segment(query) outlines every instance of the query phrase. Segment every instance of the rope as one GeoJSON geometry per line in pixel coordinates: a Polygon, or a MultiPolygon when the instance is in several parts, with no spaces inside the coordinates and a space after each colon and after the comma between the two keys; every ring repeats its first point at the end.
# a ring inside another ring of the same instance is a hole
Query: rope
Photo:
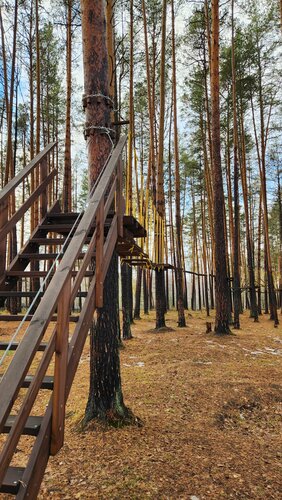
{"type": "Polygon", "coordinates": [[[94,93],[96,94],[91,94],[83,95],[82,99],[85,100],[89,98],[103,98],[109,101],[114,105],[114,103],[113,99],[109,96],[107,96],[101,93],[94,93]]]}
{"type": "Polygon", "coordinates": [[[87,136],[86,132],[89,130],[99,130],[103,135],[103,133],[107,135],[113,147],[114,145],[113,141],[111,135],[111,134],[115,135],[115,131],[114,129],[103,126],[93,125],[87,125],[89,126],[85,126],[83,132],[85,140],[86,138],[87,140],[87,136]]]}

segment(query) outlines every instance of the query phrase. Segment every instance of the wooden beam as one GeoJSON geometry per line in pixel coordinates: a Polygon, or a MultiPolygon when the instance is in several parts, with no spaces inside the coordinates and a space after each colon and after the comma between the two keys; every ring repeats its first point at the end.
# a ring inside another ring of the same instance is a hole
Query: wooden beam
{"type": "Polygon", "coordinates": [[[52,180],[55,176],[57,172],[56,170],[52,170],[52,171],[45,179],[33,192],[27,200],[17,211],[5,225],[1,228],[0,233],[0,241],[5,238],[7,234],[11,231],[18,221],[22,218],[25,213],[32,205],[39,195],[45,191],[47,186],[52,180]]]}
{"type": "Polygon", "coordinates": [[[96,238],[96,307],[103,307],[103,281],[104,247],[104,204],[102,199],[97,213],[96,224],[97,235],[96,238]]]}
{"type": "Polygon", "coordinates": [[[69,276],[60,295],[58,306],[58,312],[55,352],[54,386],[53,395],[52,429],[51,434],[51,445],[50,449],[51,455],[55,455],[59,451],[63,444],[64,438],[65,404],[65,392],[67,371],[68,349],[69,320],[71,289],[71,277],[69,276]]]}
{"type": "Polygon", "coordinates": [[[56,141],[46,146],[43,151],[36,155],[30,163],[25,167],[8,183],[3,188],[0,193],[0,205],[15,189],[34,169],[42,160],[46,155],[52,151],[56,144],[56,141]]]}

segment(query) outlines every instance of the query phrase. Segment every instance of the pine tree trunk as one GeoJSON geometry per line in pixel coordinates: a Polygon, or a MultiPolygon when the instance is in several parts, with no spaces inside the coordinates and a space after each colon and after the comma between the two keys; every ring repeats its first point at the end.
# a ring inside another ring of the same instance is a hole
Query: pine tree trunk
{"type": "MultiPolygon", "coordinates": [[[[104,127],[108,128],[112,104],[109,98],[108,69],[108,56],[106,44],[105,2],[101,1],[81,0],[84,77],[84,87],[85,91],[84,102],[86,118],[85,133],[87,140],[89,180],[92,187],[107,160],[112,148],[108,135],[103,133],[104,127]],[[106,97],[100,98],[101,94],[106,97]]],[[[91,337],[90,364],[90,388],[85,417],[86,422],[96,417],[103,420],[117,420],[127,418],[129,413],[123,402],[120,373],[119,352],[119,323],[117,302],[118,298],[118,258],[114,252],[107,274],[104,285],[104,307],[97,310],[97,323],[91,337]]]]}
{"type": "Polygon", "coordinates": [[[239,197],[239,177],[238,154],[238,138],[237,115],[236,86],[236,76],[235,53],[234,26],[234,0],[232,0],[232,92],[233,114],[233,143],[234,165],[234,243],[233,274],[233,284],[234,306],[234,328],[239,330],[240,326],[241,296],[240,272],[239,265],[240,241],[240,220],[239,197]]]}
{"type": "Polygon", "coordinates": [[[130,276],[129,271],[131,268],[125,263],[121,263],[121,272],[122,294],[122,315],[123,319],[122,328],[122,339],[132,339],[131,324],[130,305],[129,294],[130,276]]]}
{"type": "Polygon", "coordinates": [[[70,212],[72,209],[72,184],[71,161],[71,95],[72,73],[72,0],[67,0],[67,28],[66,32],[67,36],[66,47],[66,92],[67,90],[66,99],[66,119],[65,142],[64,172],[63,185],[63,212],[70,212]]]}
{"type": "Polygon", "coordinates": [[[147,315],[149,314],[149,299],[148,294],[147,275],[147,269],[143,269],[143,300],[144,314],[147,315]]]}
{"type": "Polygon", "coordinates": [[[259,207],[258,226],[258,240],[257,249],[258,247],[257,254],[257,270],[258,290],[258,314],[260,315],[262,314],[262,310],[261,289],[261,245],[262,225],[262,208],[261,195],[260,197],[259,207]]]}
{"type": "Polygon", "coordinates": [[[117,285],[118,281],[117,271],[118,257],[114,254],[110,264],[104,286],[104,307],[99,310],[99,317],[96,325],[92,326],[90,341],[90,383],[89,396],[85,412],[85,423],[95,418],[118,425],[121,419],[126,419],[131,418],[131,414],[124,404],[121,386],[120,366],[119,355],[118,322],[116,307],[116,298],[118,291],[117,285]]]}
{"type": "Polygon", "coordinates": [[[253,258],[253,245],[251,232],[250,227],[249,205],[248,200],[248,191],[246,169],[246,158],[245,137],[244,122],[242,104],[241,107],[241,175],[243,195],[244,205],[245,219],[246,229],[247,251],[248,270],[250,291],[250,317],[254,318],[254,322],[258,322],[258,310],[256,294],[255,283],[254,265],[253,258]]]}
{"type": "Polygon", "coordinates": [[[137,267],[136,288],[135,295],[135,299],[134,316],[134,320],[139,320],[141,319],[140,314],[140,307],[141,295],[142,275],[142,269],[139,265],[139,267],[137,267]]]}
{"type": "MultiPolygon", "coordinates": [[[[159,130],[159,144],[158,159],[157,182],[157,212],[160,218],[160,222],[164,224],[165,218],[164,182],[163,161],[164,163],[164,133],[165,111],[165,64],[166,42],[166,24],[167,0],[163,0],[162,23],[162,34],[161,57],[160,80],[160,107],[159,130]]],[[[166,300],[165,289],[164,268],[158,268],[155,273],[156,297],[156,329],[165,327],[166,300]]],[[[156,262],[163,264],[164,255],[163,254],[164,244],[162,231],[158,231],[156,242],[160,262],[156,262]]]]}
{"type": "Polygon", "coordinates": [[[183,285],[183,279],[181,247],[181,224],[180,191],[180,173],[179,158],[178,135],[177,108],[177,92],[176,69],[176,59],[175,36],[175,23],[174,0],[171,0],[172,30],[172,61],[173,83],[174,122],[174,151],[175,173],[175,210],[176,232],[176,268],[175,273],[177,285],[177,300],[178,322],[178,327],[184,327],[186,326],[184,310],[183,285]]]}
{"type": "Polygon", "coordinates": [[[216,309],[215,332],[219,334],[227,334],[230,332],[229,327],[229,289],[227,277],[225,241],[225,237],[223,229],[225,225],[224,216],[224,199],[221,162],[220,131],[219,91],[219,9],[218,0],[212,0],[212,41],[211,54],[211,96],[212,118],[212,163],[214,206],[215,247],[215,269],[216,277],[215,281],[216,309]]]}

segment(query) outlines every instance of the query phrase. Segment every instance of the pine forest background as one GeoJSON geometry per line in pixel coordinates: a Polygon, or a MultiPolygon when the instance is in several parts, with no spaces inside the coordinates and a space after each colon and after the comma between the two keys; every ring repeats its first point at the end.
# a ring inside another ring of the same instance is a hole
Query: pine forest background
{"type": "MultiPolygon", "coordinates": [[[[238,227],[241,287],[246,291],[250,286],[250,264],[254,269],[255,285],[258,292],[258,310],[268,310],[268,295],[264,285],[267,281],[267,242],[269,238],[274,284],[281,307],[282,278],[281,109],[281,54],[280,1],[248,0],[235,2],[234,23],[232,13],[233,2],[224,0],[220,5],[220,90],[221,154],[225,202],[225,238],[229,276],[233,276],[235,235],[234,224],[238,227]],[[239,178],[238,211],[237,223],[234,217],[236,198],[234,187],[237,174],[239,178]],[[264,184],[267,196],[269,230],[267,234],[264,216],[265,207],[263,199],[264,184]],[[236,81],[235,102],[232,77],[232,32],[236,81]],[[234,169],[234,154],[238,154],[238,173],[234,169]]],[[[83,92],[80,5],[74,0],[60,1],[16,0],[2,2],[0,13],[1,46],[0,55],[0,175],[1,188],[49,142],[57,141],[58,145],[52,159],[59,171],[57,193],[63,192],[64,209],[79,211],[84,207],[88,189],[86,150],[83,135],[83,111],[81,101],[83,92]]],[[[165,226],[165,261],[176,266],[175,191],[175,140],[174,127],[175,109],[178,114],[178,125],[182,250],[182,267],[191,273],[185,273],[186,304],[193,309],[207,306],[207,299],[203,292],[205,275],[212,281],[214,269],[213,254],[214,236],[211,171],[211,116],[209,35],[211,11],[209,1],[178,1],[173,4],[175,16],[175,36],[173,31],[171,2],[168,2],[167,15],[165,65],[165,121],[164,160],[165,226]],[[176,89],[173,74],[173,41],[176,46],[176,89]]],[[[144,19],[147,24],[147,30],[155,135],[154,150],[158,150],[158,133],[160,118],[160,88],[162,17],[163,2],[159,0],[146,0],[146,19],[144,18],[144,2],[117,0],[114,9],[117,108],[120,121],[128,121],[132,100],[134,117],[132,128],[123,125],[122,132],[129,132],[133,143],[133,213],[140,219],[146,213],[149,236],[146,244],[150,255],[154,255],[153,199],[154,195],[154,171],[150,181],[149,197],[145,198],[150,158],[150,127],[144,31],[144,19]],[[133,80],[133,101],[130,87],[133,80]],[[134,50],[131,59],[131,43],[134,50]]],[[[168,300],[176,305],[175,283],[171,271],[168,276],[171,284],[168,300]]],[[[14,202],[20,207],[31,187],[27,185],[14,202]]],[[[16,242],[10,244],[10,259],[17,253],[16,242]]],[[[30,220],[22,221],[21,232],[28,230],[30,220]]],[[[209,302],[213,308],[213,298],[210,285],[209,302]]],[[[248,295],[242,293],[247,306],[248,295]]],[[[19,233],[16,238],[23,239],[23,235],[19,233]]]]}

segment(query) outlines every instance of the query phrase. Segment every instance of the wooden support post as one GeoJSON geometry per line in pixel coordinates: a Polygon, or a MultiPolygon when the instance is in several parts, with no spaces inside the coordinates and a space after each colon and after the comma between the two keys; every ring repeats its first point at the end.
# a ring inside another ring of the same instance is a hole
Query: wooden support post
{"type": "Polygon", "coordinates": [[[97,211],[96,222],[97,233],[96,244],[96,307],[103,307],[103,268],[104,246],[104,196],[100,203],[99,207],[97,211]]]}
{"type": "MultiPolygon", "coordinates": [[[[41,195],[40,200],[40,215],[41,219],[46,215],[47,211],[48,202],[47,193],[47,185],[46,187],[41,195]]],[[[46,179],[48,171],[47,159],[46,155],[42,160],[40,164],[40,183],[41,183],[46,179]]]]}
{"type": "MultiPolygon", "coordinates": [[[[0,278],[2,277],[6,269],[6,253],[7,239],[7,235],[5,235],[5,236],[0,242],[0,278]]],[[[2,202],[4,203],[0,203],[0,230],[5,226],[8,221],[8,197],[2,202]]]]}
{"type": "Polygon", "coordinates": [[[118,236],[123,237],[123,220],[124,210],[123,189],[123,180],[122,176],[123,172],[123,163],[121,157],[118,162],[117,169],[117,182],[116,203],[116,211],[118,219],[118,236]]]}
{"type": "Polygon", "coordinates": [[[71,273],[70,273],[62,291],[58,303],[56,343],[55,348],[55,361],[54,380],[53,403],[52,424],[51,441],[51,445],[50,449],[51,455],[55,455],[63,445],[64,437],[65,404],[66,402],[66,381],[67,371],[68,349],[69,321],[71,288],[71,273]]]}

